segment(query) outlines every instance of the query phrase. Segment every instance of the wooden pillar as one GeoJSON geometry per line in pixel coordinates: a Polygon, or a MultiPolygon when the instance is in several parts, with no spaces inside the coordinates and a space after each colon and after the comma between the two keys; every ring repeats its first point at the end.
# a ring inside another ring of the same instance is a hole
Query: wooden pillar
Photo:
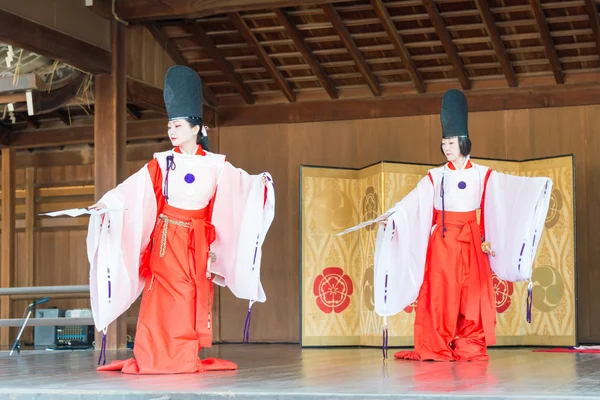
{"type": "MultiPolygon", "coordinates": [[[[12,286],[15,256],[15,150],[10,148],[2,148],[2,164],[2,183],[1,245],[0,272],[0,287],[7,288],[12,286]]],[[[0,300],[0,319],[10,318],[10,300],[9,296],[3,296],[0,300]]],[[[0,328],[0,345],[5,346],[10,345],[9,328],[0,328]]]]}
{"type": "MultiPolygon", "coordinates": [[[[95,191],[95,197],[98,201],[105,193],[115,187],[126,178],[126,90],[126,34],[124,24],[112,21],[111,26],[111,36],[112,70],[111,74],[100,74],[95,76],[94,145],[95,167],[94,171],[95,191]]],[[[126,323],[125,314],[108,327],[106,349],[126,349],[126,323]]],[[[102,333],[96,333],[96,351],[101,348],[102,333]]]]}
{"type": "MultiPolygon", "coordinates": [[[[14,286],[35,286],[35,280],[36,240],[36,232],[37,224],[35,199],[36,195],[35,181],[36,167],[27,167],[25,170],[25,224],[24,255],[23,253],[24,262],[20,264],[16,261],[15,277],[13,278],[14,286]]],[[[21,341],[26,342],[34,342],[33,329],[26,329],[21,336],[21,341]]],[[[13,317],[19,316],[23,313],[24,301],[20,303],[16,302],[13,305],[13,317]]],[[[15,338],[19,328],[12,328],[15,335],[15,338]]]]}
{"type": "Polygon", "coordinates": [[[25,170],[25,242],[24,246],[25,248],[25,261],[24,266],[26,270],[25,277],[23,280],[23,286],[34,286],[34,279],[36,252],[35,240],[36,224],[37,219],[36,214],[35,200],[36,194],[35,183],[36,167],[27,167],[25,170]]]}

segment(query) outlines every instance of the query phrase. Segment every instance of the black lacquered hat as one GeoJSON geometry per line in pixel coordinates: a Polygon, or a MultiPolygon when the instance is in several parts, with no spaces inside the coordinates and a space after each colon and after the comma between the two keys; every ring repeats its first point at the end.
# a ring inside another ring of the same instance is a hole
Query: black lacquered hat
{"type": "Polygon", "coordinates": [[[168,69],[165,79],[163,96],[169,120],[184,118],[202,119],[203,115],[203,104],[202,83],[197,72],[187,66],[176,65],[168,69]]]}
{"type": "Polygon", "coordinates": [[[442,129],[442,134],[443,138],[456,137],[468,137],[468,106],[466,96],[460,91],[452,88],[445,93],[442,99],[442,103],[440,117],[442,129]]]}

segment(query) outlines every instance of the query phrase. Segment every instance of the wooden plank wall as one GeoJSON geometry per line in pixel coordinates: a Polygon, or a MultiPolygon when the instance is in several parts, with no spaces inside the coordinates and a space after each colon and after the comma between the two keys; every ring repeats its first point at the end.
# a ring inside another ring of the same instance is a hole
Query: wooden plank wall
{"type": "MultiPolygon", "coordinates": [[[[441,133],[438,115],[427,116],[315,123],[220,128],[214,131],[213,150],[227,155],[229,161],[253,174],[268,170],[274,177],[277,192],[276,217],[265,243],[262,276],[268,302],[253,305],[251,341],[299,342],[300,239],[299,234],[299,165],[306,164],[346,167],[360,167],[382,160],[427,163],[443,163],[439,148],[441,133]]],[[[600,270],[594,267],[600,256],[600,201],[600,160],[597,155],[600,150],[600,106],[473,113],[470,117],[470,130],[473,143],[473,156],[506,159],[524,159],[574,153],[576,162],[578,295],[578,327],[580,340],[585,343],[600,343],[600,320],[593,317],[600,312],[600,292],[594,289],[600,282],[600,270]]],[[[85,250],[85,227],[40,227],[39,220],[35,236],[36,250],[34,273],[24,269],[25,232],[17,228],[15,285],[49,285],[86,284],[89,270],[85,250]]],[[[222,290],[218,306],[221,328],[216,330],[215,340],[241,341],[247,303],[233,297],[228,290],[222,290]]],[[[64,186],[70,182],[89,182],[93,177],[93,164],[85,165],[36,169],[36,185],[64,186]]],[[[48,305],[66,308],[90,307],[87,299],[52,300],[48,305]]],[[[26,303],[20,300],[13,305],[13,317],[19,317],[26,303]]],[[[129,173],[134,172],[143,165],[144,161],[129,161],[129,173]]],[[[16,173],[17,185],[23,187],[26,173],[21,169],[16,173]]],[[[79,196],[72,198],[86,206],[92,199],[79,196]]],[[[129,311],[128,316],[137,316],[137,304],[129,311]]],[[[16,204],[24,204],[24,195],[20,195],[16,204]]],[[[129,326],[129,334],[134,334],[134,326],[129,326]]],[[[63,204],[57,203],[55,209],[63,204]]]]}

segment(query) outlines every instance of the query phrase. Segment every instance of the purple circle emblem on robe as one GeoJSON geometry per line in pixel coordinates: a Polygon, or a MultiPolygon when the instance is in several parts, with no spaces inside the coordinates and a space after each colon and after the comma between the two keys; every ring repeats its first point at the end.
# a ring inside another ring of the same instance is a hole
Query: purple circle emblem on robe
{"type": "Polygon", "coordinates": [[[465,189],[466,187],[466,182],[462,181],[461,180],[458,184],[458,188],[461,189],[465,189]]]}
{"type": "Polygon", "coordinates": [[[195,180],[195,176],[193,174],[189,173],[185,175],[184,179],[186,183],[190,184],[194,182],[195,180]]]}

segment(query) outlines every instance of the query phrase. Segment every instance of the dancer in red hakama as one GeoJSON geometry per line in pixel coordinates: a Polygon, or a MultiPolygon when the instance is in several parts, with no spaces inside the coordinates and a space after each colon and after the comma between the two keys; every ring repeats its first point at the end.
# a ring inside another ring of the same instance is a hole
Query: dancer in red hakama
{"type": "Polygon", "coordinates": [[[267,300],[260,281],[261,247],[274,216],[274,190],[270,174],[248,175],[245,171],[233,167],[223,156],[209,152],[206,132],[202,124],[202,84],[196,72],[186,67],[176,66],[169,69],[165,81],[164,97],[169,118],[168,134],[175,149],[155,154],[154,159],[117,187],[104,195],[101,200],[89,208],[107,212],[90,217],[88,236],[88,256],[91,265],[90,288],[93,316],[97,330],[104,330],[143,293],[134,345],[134,358],[99,366],[98,371],[119,371],[132,374],[169,374],[238,369],[234,362],[214,358],[201,360],[198,355],[201,348],[212,346],[212,329],[213,283],[228,287],[239,298],[261,302],[267,300]]]}
{"type": "Polygon", "coordinates": [[[529,290],[527,318],[530,322],[532,266],[543,229],[551,194],[552,182],[549,178],[512,176],[494,171],[470,160],[471,143],[468,132],[468,108],[464,93],[450,89],[443,97],[441,114],[442,136],[441,151],[448,159],[445,165],[430,170],[411,192],[383,215],[340,233],[345,234],[375,222],[380,224],[376,239],[374,295],[375,311],[384,318],[384,358],[387,346],[387,317],[395,315],[417,299],[414,333],[414,351],[402,351],[395,354],[397,359],[450,361],[475,361],[488,360],[487,347],[495,343],[496,318],[492,271],[501,279],[512,282],[529,280],[529,290]],[[481,209],[480,224],[475,213],[481,209]]]}

